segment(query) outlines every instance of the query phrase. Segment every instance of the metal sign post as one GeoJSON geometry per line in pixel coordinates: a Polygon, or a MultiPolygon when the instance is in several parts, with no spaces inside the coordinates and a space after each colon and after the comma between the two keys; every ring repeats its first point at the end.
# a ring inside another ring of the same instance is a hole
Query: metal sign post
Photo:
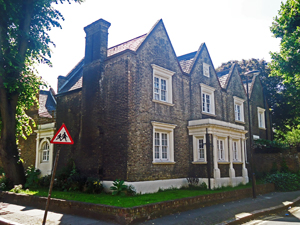
{"type": "Polygon", "coordinates": [[[51,195],[54,181],[56,170],[58,162],[60,150],[58,150],[56,156],[55,162],[52,174],[50,186],[47,200],[46,205],[43,221],[42,225],[45,225],[47,216],[47,214],[50,202],[51,195]]]}
{"type": "MultiPolygon", "coordinates": [[[[66,127],[64,122],[58,131],[54,136],[50,142],[50,143],[55,144],[74,144],[69,132],[66,127]]],[[[48,197],[47,199],[45,211],[42,225],[45,225],[47,216],[48,208],[49,208],[52,190],[55,176],[57,166],[59,157],[60,149],[58,149],[55,160],[54,166],[52,171],[52,175],[49,190],[48,197]]]]}

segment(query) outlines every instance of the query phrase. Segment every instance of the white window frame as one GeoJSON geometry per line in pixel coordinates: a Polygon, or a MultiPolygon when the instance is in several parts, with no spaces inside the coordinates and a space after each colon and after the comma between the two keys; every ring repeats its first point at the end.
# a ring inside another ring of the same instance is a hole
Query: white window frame
{"type": "Polygon", "coordinates": [[[258,118],[258,127],[261,129],[266,129],[265,126],[265,109],[258,107],[257,106],[258,118]]]}
{"type": "Polygon", "coordinates": [[[204,135],[200,136],[193,136],[193,163],[207,163],[207,159],[206,146],[206,136],[204,135]],[[204,157],[202,158],[200,158],[199,147],[199,141],[201,140],[203,141],[203,145],[204,157]]]}
{"type": "Polygon", "coordinates": [[[215,103],[214,94],[215,88],[209,86],[202,83],[200,83],[201,91],[201,109],[202,113],[207,114],[215,115],[215,103]],[[210,97],[210,110],[208,113],[206,101],[205,103],[205,107],[203,107],[203,95],[205,95],[205,100],[207,95],[211,96],[210,97]]]}
{"type": "Polygon", "coordinates": [[[234,100],[234,107],[235,121],[240,122],[244,122],[244,101],[246,100],[236,97],[237,96],[233,96],[234,100]],[[237,106],[241,107],[240,108],[240,119],[238,119],[237,111],[236,110],[237,106]]]}
{"type": "Polygon", "coordinates": [[[167,164],[171,164],[175,163],[174,160],[174,130],[177,125],[173,124],[164,123],[160,122],[152,121],[153,131],[153,163],[156,164],[163,163],[167,164]],[[163,134],[167,134],[167,157],[166,159],[162,157],[162,150],[163,152],[162,143],[162,138],[163,134]],[[156,147],[159,147],[159,158],[156,158],[155,156],[156,151],[156,147]],[[157,146],[157,141],[156,143],[157,138],[156,134],[159,134],[160,140],[160,142],[157,146]]]}
{"type": "Polygon", "coordinates": [[[242,161],[241,148],[241,143],[239,139],[232,139],[232,161],[235,162],[240,162],[242,161]]]}
{"type": "Polygon", "coordinates": [[[172,89],[172,76],[176,73],[174,72],[169,70],[161,67],[154,64],[151,64],[151,65],[153,69],[153,89],[152,87],[153,93],[153,102],[156,102],[173,106],[172,89]],[[156,91],[157,88],[155,87],[156,79],[155,79],[156,77],[159,81],[158,93],[156,91]],[[166,100],[162,99],[162,91],[165,91],[166,93],[166,100]],[[165,90],[162,90],[165,88],[162,88],[162,80],[167,82],[166,83],[165,90]],[[156,98],[157,94],[159,97],[157,100],[156,98]]]}
{"type": "Polygon", "coordinates": [[[226,137],[218,136],[216,142],[217,154],[217,158],[218,162],[229,162],[228,159],[228,138],[226,137]],[[224,142],[223,143],[223,157],[221,158],[220,150],[221,144],[220,146],[220,141],[224,142]]]}
{"type": "Polygon", "coordinates": [[[203,62],[203,75],[207,77],[210,77],[210,65],[203,62]]]}
{"type": "Polygon", "coordinates": [[[42,140],[40,144],[40,149],[39,147],[40,151],[39,151],[40,153],[40,162],[43,163],[49,163],[50,159],[50,144],[49,140],[45,139],[43,140],[42,140]],[[45,144],[46,145],[48,146],[48,149],[44,149],[45,144]],[[46,159],[44,159],[44,155],[45,157],[44,153],[46,153],[46,159]]]}

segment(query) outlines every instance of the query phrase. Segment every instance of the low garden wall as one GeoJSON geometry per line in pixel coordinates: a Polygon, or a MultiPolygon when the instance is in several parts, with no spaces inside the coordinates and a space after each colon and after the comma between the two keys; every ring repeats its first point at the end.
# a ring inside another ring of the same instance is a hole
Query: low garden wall
{"type": "MultiPolygon", "coordinates": [[[[56,199],[51,199],[49,210],[55,212],[69,214],[103,220],[113,221],[122,224],[129,224],[143,221],[171,214],[189,210],[236,200],[253,196],[251,187],[246,189],[234,190],[232,191],[199,196],[180,199],[156,203],[140,206],[130,208],[126,208],[103,205],[56,199]]],[[[47,198],[7,192],[1,192],[1,201],[14,204],[29,206],[41,209],[45,208],[47,198]]],[[[261,185],[257,185],[257,194],[263,194],[275,191],[275,188],[273,184],[263,184],[261,185]]]]}

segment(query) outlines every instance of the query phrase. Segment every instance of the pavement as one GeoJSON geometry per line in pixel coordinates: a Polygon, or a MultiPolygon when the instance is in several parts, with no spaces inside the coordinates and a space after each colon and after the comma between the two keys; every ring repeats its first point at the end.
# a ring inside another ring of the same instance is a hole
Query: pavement
{"type": "MultiPolygon", "coordinates": [[[[296,191],[294,192],[275,192],[258,196],[256,199],[248,198],[240,200],[197,209],[171,215],[147,221],[139,224],[144,225],[153,225],[157,224],[170,225],[178,225],[182,224],[187,225],[197,224],[198,225],[210,225],[217,224],[221,225],[228,224],[242,224],[242,223],[256,218],[263,215],[267,215],[284,209],[290,206],[293,206],[300,203],[300,191],[296,191]]],[[[20,225],[18,224],[29,225],[42,224],[44,214],[44,210],[41,210],[30,207],[0,202],[0,225],[5,224],[20,225]]],[[[111,225],[117,223],[96,220],[70,215],[52,212],[48,212],[46,225],[82,225],[111,225]]]]}

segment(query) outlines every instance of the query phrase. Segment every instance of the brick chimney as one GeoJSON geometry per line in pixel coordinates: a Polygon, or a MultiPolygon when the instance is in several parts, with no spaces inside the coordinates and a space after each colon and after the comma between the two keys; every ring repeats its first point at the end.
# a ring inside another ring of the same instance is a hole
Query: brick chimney
{"type": "Polygon", "coordinates": [[[85,65],[86,65],[96,60],[100,60],[103,61],[106,59],[107,55],[108,33],[108,28],[110,27],[110,23],[102,19],[100,19],[85,27],[84,30],[86,34],[86,38],[85,59],[85,65]]]}
{"type": "Polygon", "coordinates": [[[83,70],[82,93],[82,103],[81,105],[82,109],[81,142],[81,146],[79,155],[89,161],[82,160],[80,163],[80,167],[85,169],[84,173],[96,175],[98,174],[99,164],[102,160],[101,145],[99,128],[100,124],[99,117],[99,110],[100,102],[99,98],[100,94],[99,81],[104,73],[104,62],[107,56],[108,32],[108,28],[110,27],[110,23],[102,19],[100,19],[89,25],[84,28],[86,35],[86,43],[84,65],[83,70]]]}

